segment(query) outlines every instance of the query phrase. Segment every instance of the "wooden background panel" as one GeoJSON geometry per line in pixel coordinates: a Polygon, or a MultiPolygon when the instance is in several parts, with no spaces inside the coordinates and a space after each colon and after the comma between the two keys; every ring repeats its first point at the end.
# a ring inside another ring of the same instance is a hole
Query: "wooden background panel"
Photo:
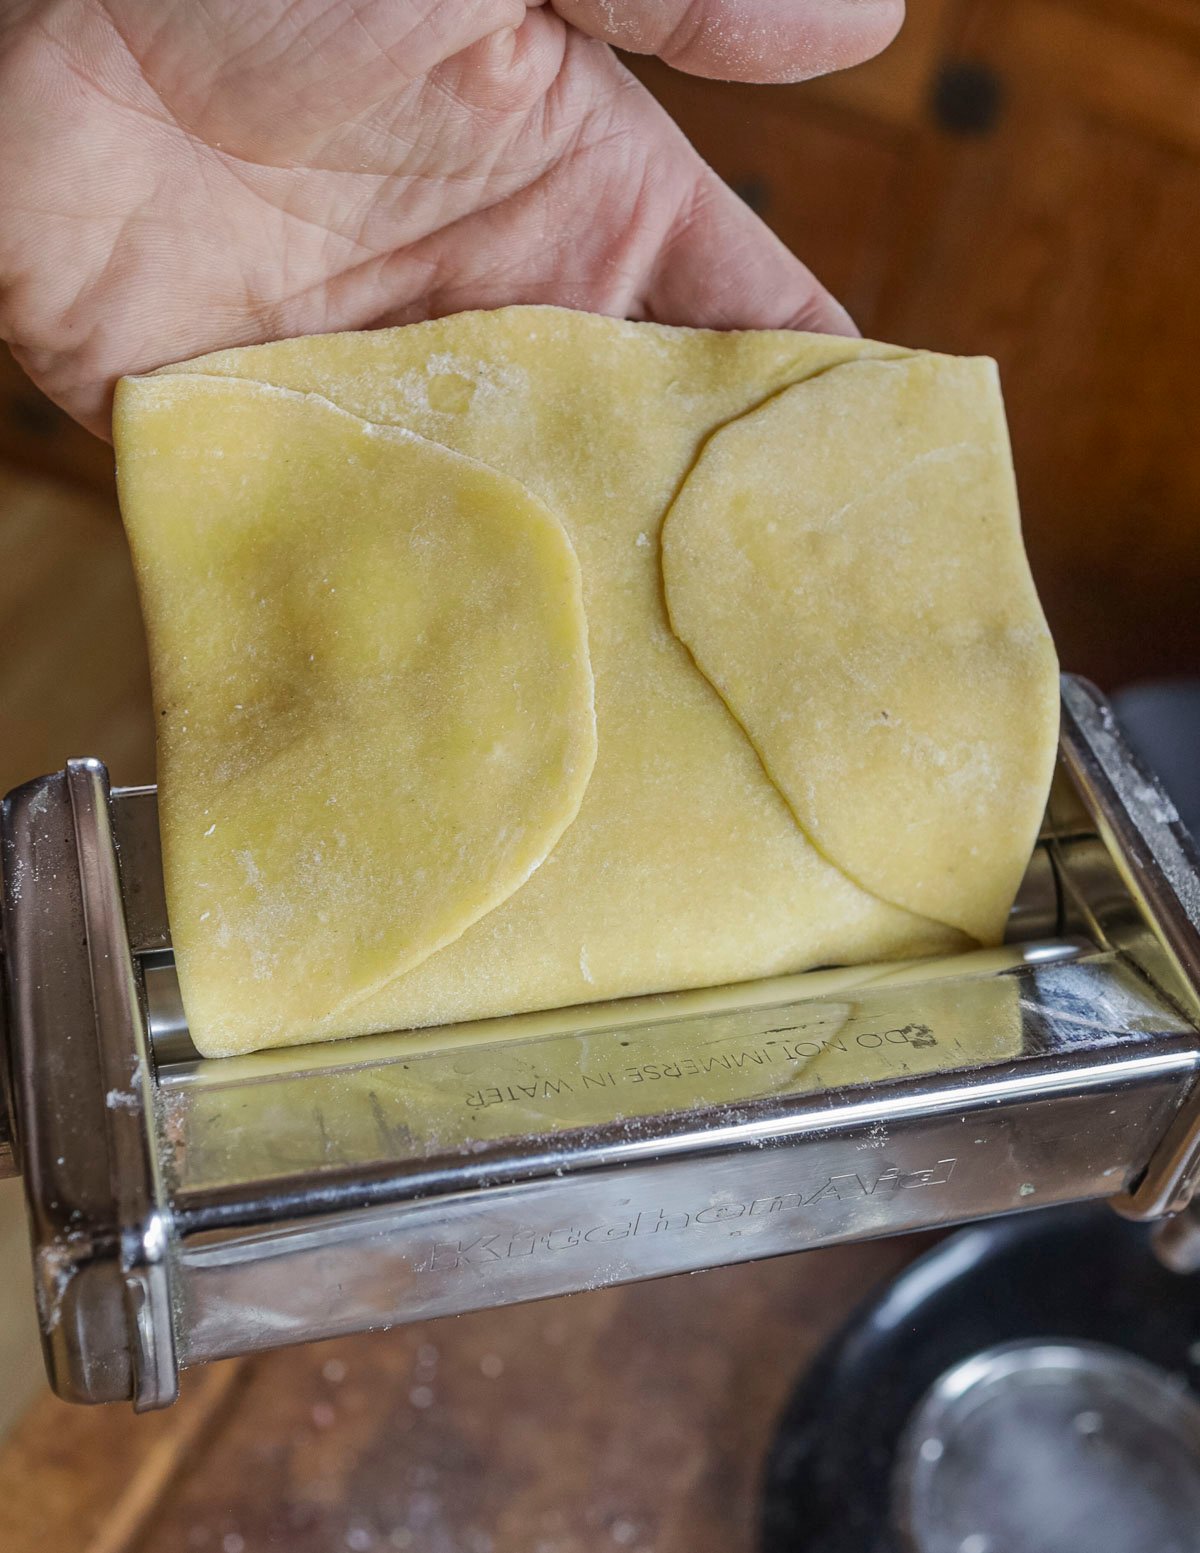
{"type": "Polygon", "coordinates": [[[1109,687],[1140,676],[1200,670],[1200,405],[1200,309],[1196,303],[1200,158],[1143,129],[1141,67],[1109,25],[1074,35],[1075,61],[1069,74],[1063,69],[1058,0],[1013,0],[1008,6],[974,5],[961,39],[963,54],[995,80],[999,108],[991,132],[964,137],[932,132],[913,149],[909,216],[891,262],[876,332],[905,342],[996,355],[1004,381],[1030,555],[1064,663],[1109,687]],[[1097,78],[1096,57],[1106,62],[1108,84],[1102,105],[1085,85],[1097,78]],[[1044,51],[1035,46],[1048,22],[1054,42],[1044,51]]]}
{"type": "Polygon", "coordinates": [[[794,87],[754,88],[697,79],[671,70],[656,61],[635,60],[630,63],[717,171],[846,305],[859,323],[875,316],[896,231],[896,189],[903,170],[903,148],[883,125],[867,126],[840,113],[824,113],[798,124],[794,87]]]}
{"type": "Polygon", "coordinates": [[[1136,28],[1141,27],[1168,29],[1174,32],[1178,41],[1186,46],[1200,39],[1200,9],[1193,0],[1091,0],[1090,4],[1083,0],[1089,10],[1101,14],[1105,13],[1136,28]]]}
{"type": "Polygon", "coordinates": [[[796,86],[781,88],[808,112],[815,106],[834,105],[859,114],[872,123],[906,129],[920,128],[928,105],[929,82],[938,68],[957,20],[958,0],[909,0],[905,22],[893,44],[877,57],[858,67],[796,86]]]}
{"type": "Polygon", "coordinates": [[[35,389],[4,345],[0,342],[0,465],[44,474],[109,495],[113,488],[113,464],[111,447],[83,429],[35,389]]]}
{"type": "Polygon", "coordinates": [[[153,725],[146,651],[129,556],[113,498],[0,466],[0,693],[0,792],[28,778],[59,768],[72,756],[95,755],[106,761],[116,782],[153,781],[153,725]]]}
{"type": "Polygon", "coordinates": [[[1187,32],[1167,17],[1148,17],[1140,9],[1098,8],[1070,0],[1012,0],[1012,12],[997,30],[994,17],[988,16],[984,24],[997,35],[1006,60],[1032,85],[1039,77],[1045,90],[1050,89],[1134,129],[1194,153],[1200,150],[1200,25],[1187,32]]]}

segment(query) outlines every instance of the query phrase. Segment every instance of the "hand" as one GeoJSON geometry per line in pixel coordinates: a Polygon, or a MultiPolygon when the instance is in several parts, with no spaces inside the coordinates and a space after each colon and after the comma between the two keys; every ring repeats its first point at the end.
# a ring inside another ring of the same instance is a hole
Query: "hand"
{"type": "Polygon", "coordinates": [[[41,388],[94,431],[106,436],[114,379],[217,348],[294,335],[404,322],[467,308],[536,301],[695,326],[854,329],[843,310],[715,175],[606,45],[653,53],[689,72],[747,80],[795,80],[864,59],[887,43],[902,17],[903,0],[557,0],[554,6],[527,0],[0,0],[0,332],[41,388]]]}

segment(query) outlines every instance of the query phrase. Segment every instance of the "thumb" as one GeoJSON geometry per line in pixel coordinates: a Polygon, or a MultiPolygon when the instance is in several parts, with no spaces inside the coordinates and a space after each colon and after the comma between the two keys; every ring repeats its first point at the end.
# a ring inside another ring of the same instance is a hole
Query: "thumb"
{"type": "Polygon", "coordinates": [[[629,52],[651,54],[688,73],[722,79],[761,82],[799,81],[857,64],[880,52],[894,38],[904,18],[904,0],[552,0],[556,12],[579,30],[629,52]]]}

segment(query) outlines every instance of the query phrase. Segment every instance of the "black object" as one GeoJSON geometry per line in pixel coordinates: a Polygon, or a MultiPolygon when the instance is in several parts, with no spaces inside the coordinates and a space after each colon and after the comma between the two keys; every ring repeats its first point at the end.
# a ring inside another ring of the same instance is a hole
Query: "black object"
{"type": "Polygon", "coordinates": [[[731,186],[740,199],[755,213],[761,215],[765,213],[770,203],[770,188],[766,180],[754,173],[732,181],[731,186]]]}
{"type": "Polygon", "coordinates": [[[1108,1344],[1186,1376],[1193,1390],[1200,1382],[1200,1277],[1181,1277],[1162,1268],[1149,1249],[1149,1226],[1124,1221],[1103,1205],[1024,1213],[961,1231],[912,1264],[884,1293],[859,1311],[822,1354],[785,1410],[767,1462],[761,1529],[761,1553],[904,1553],[892,1524],[892,1475],[900,1439],[912,1412],[938,1377],[955,1363],[1000,1343],[1033,1338],[1064,1338],[1108,1344]]]}
{"type": "Polygon", "coordinates": [[[961,136],[980,136],[988,134],[995,128],[1002,110],[1004,94],[1001,78],[987,65],[970,61],[959,61],[944,66],[934,81],[931,106],[934,118],[940,128],[949,133],[961,136]]]}
{"type": "Polygon", "coordinates": [[[1180,812],[1181,819],[1194,837],[1200,839],[1200,678],[1181,678],[1134,685],[1119,692],[1112,700],[1113,711],[1129,743],[1158,777],[1180,812]]]}

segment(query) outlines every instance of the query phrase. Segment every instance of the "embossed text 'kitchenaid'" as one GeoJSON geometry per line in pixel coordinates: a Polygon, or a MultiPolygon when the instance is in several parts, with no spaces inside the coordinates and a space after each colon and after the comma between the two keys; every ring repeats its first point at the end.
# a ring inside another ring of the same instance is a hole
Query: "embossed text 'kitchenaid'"
{"type": "MultiPolygon", "coordinates": [[[[528,1229],[505,1230],[452,1241],[436,1242],[414,1268],[418,1272],[438,1272],[537,1255],[568,1251],[582,1245],[618,1242],[636,1237],[678,1233],[753,1220],[812,1207],[820,1203],[882,1197],[898,1190],[934,1187],[948,1184],[957,1161],[953,1157],[938,1160],[933,1167],[905,1171],[893,1166],[873,1178],[854,1173],[830,1175],[811,1191],[764,1195],[749,1201],[725,1201],[708,1204],[695,1211],[657,1209],[640,1211],[629,1217],[606,1220],[594,1225],[568,1225],[541,1232],[528,1229]]],[[[726,1232],[740,1233],[736,1226],[726,1232]]]]}

